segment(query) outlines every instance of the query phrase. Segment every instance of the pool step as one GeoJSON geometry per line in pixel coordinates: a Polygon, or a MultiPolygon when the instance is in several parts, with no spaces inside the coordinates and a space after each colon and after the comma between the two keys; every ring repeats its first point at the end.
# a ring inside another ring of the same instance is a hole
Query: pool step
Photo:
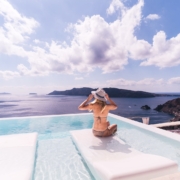
{"type": "Polygon", "coordinates": [[[143,180],[149,180],[153,178],[160,177],[165,175],[174,173],[178,172],[178,165],[173,161],[163,157],[150,154],[146,154],[136,150],[124,142],[116,136],[108,137],[104,138],[100,138],[93,136],[91,129],[85,129],[81,130],[78,130],[70,132],[75,143],[77,147],[85,161],[87,165],[96,179],[101,180],[119,180],[117,179],[126,180],[136,180],[134,179],[143,180]]]}
{"type": "Polygon", "coordinates": [[[34,165],[35,156],[37,140],[37,133],[27,133],[25,134],[20,134],[6,135],[0,136],[0,180],[31,180],[33,175],[34,165]]]}

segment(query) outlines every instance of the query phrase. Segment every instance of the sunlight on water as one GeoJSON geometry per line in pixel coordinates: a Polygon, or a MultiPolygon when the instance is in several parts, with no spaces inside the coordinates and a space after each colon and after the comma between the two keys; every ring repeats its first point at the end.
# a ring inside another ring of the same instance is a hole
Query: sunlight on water
{"type": "Polygon", "coordinates": [[[179,167],[179,171],[180,169],[180,146],[178,143],[178,142],[173,141],[169,142],[163,138],[157,138],[156,134],[153,136],[150,134],[139,131],[141,130],[133,129],[130,130],[126,128],[120,128],[120,129],[118,132],[118,137],[124,141],[132,147],[142,152],[152,154],[163,156],[172,160],[178,163],[179,167]]]}
{"type": "Polygon", "coordinates": [[[92,178],[90,174],[83,164],[81,157],[78,153],[72,141],[70,136],[67,131],[67,133],[60,133],[62,134],[53,135],[50,137],[54,136],[56,138],[54,139],[50,139],[46,134],[44,138],[41,134],[41,140],[38,142],[37,157],[36,163],[35,170],[34,180],[61,180],[59,179],[68,180],[92,180],[92,178]],[[62,136],[60,137],[62,138],[58,138],[58,135],[62,136]]]}
{"type": "MultiPolygon", "coordinates": [[[[85,97],[83,96],[52,96],[46,95],[24,96],[16,96],[10,95],[12,96],[0,96],[0,117],[18,117],[35,116],[50,115],[65,114],[78,113],[82,113],[82,111],[79,111],[77,107],[78,107],[80,103],[84,101],[85,97]]],[[[170,96],[165,97],[143,98],[112,98],[116,103],[118,107],[116,110],[112,111],[112,113],[135,120],[136,121],[142,122],[142,117],[150,117],[150,124],[165,122],[169,121],[173,116],[162,112],[158,112],[153,110],[157,105],[162,104],[168,101],[178,97],[170,96]],[[144,110],[140,108],[146,104],[152,108],[149,110],[144,110]]]]}

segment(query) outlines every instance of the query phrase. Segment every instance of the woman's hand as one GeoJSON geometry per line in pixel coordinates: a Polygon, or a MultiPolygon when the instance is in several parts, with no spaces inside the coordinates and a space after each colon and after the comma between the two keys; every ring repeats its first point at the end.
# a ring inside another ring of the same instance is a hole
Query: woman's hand
{"type": "Polygon", "coordinates": [[[87,101],[91,101],[92,100],[94,96],[91,94],[90,94],[87,99],[87,101]]]}
{"type": "Polygon", "coordinates": [[[108,94],[105,94],[106,101],[107,100],[109,100],[110,99],[108,94]]]}
{"type": "Polygon", "coordinates": [[[90,105],[88,104],[87,103],[93,99],[91,98],[95,97],[91,94],[90,94],[87,99],[83,102],[82,102],[78,108],[80,110],[89,110],[90,109],[90,105]]]}

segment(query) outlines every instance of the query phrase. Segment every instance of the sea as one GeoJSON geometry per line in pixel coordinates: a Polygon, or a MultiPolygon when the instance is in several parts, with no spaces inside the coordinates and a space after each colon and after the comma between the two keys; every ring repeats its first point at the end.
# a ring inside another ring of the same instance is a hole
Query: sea
{"type": "MultiPolygon", "coordinates": [[[[59,96],[51,95],[38,95],[34,94],[30,95],[6,95],[2,94],[4,95],[0,95],[0,118],[19,117],[35,116],[52,115],[70,114],[83,113],[90,113],[87,111],[82,111],[78,110],[78,106],[88,97],[82,96],[71,96],[57,95],[59,96]]],[[[180,97],[180,93],[169,93],[169,96],[165,96],[146,98],[111,98],[119,107],[115,110],[110,112],[110,113],[129,118],[135,121],[142,122],[142,117],[149,117],[149,124],[155,124],[159,123],[168,122],[173,118],[173,115],[161,112],[158,112],[154,110],[157,106],[166,102],[170,100],[175,99],[180,97]],[[151,109],[149,110],[144,110],[140,108],[144,105],[148,105],[151,109]]]]}

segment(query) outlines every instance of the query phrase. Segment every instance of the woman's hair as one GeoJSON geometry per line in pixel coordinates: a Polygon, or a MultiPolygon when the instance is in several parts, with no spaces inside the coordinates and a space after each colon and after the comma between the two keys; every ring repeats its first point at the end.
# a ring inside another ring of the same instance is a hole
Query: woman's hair
{"type": "Polygon", "coordinates": [[[101,106],[101,114],[103,112],[106,106],[106,102],[102,101],[98,99],[95,99],[94,101],[89,104],[93,104],[91,105],[96,104],[102,105],[101,106]]]}

